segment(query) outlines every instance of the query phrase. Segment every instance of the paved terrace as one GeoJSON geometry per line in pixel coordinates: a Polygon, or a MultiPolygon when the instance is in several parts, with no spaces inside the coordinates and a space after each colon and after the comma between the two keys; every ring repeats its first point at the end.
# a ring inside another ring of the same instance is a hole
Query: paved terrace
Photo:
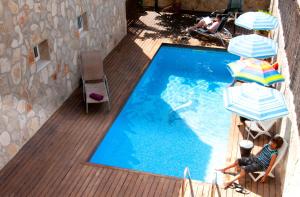
{"type": "MultiPolygon", "coordinates": [[[[184,28],[189,24],[183,20],[192,21],[188,18],[175,19],[168,15],[158,15],[149,11],[135,24],[128,28],[128,34],[122,41],[106,58],[104,64],[110,87],[112,108],[107,114],[105,105],[96,105],[90,108],[89,114],[85,113],[80,87],[69,98],[25,145],[19,152],[0,172],[0,196],[133,196],[181,196],[182,179],[169,177],[98,165],[89,164],[87,160],[101,140],[119,112],[148,64],[159,47],[163,42],[170,43],[183,43],[178,37],[180,33],[180,27],[184,28]]],[[[261,196],[268,197],[281,196],[279,178],[271,179],[265,184],[252,182],[249,175],[240,182],[252,193],[246,196],[261,196]]],[[[238,141],[242,139],[245,133],[237,127],[238,117],[232,116],[232,126],[230,132],[230,139],[228,145],[227,162],[233,162],[239,155],[238,141]]],[[[218,187],[214,190],[211,184],[195,182],[193,184],[196,196],[241,196],[245,196],[231,189],[224,190],[218,187]]],[[[194,39],[182,41],[190,45],[218,45],[221,43],[211,43],[194,39]]],[[[255,143],[254,153],[269,139],[261,136],[255,143]]],[[[190,196],[189,190],[185,191],[185,196],[190,196]]]]}

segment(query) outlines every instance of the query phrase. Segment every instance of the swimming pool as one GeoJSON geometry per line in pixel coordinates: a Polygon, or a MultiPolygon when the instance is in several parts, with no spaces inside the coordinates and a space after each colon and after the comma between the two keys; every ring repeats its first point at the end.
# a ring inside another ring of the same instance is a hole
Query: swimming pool
{"type": "Polygon", "coordinates": [[[224,165],[231,117],[231,113],[224,109],[223,104],[222,91],[232,80],[231,76],[227,70],[226,64],[239,58],[222,50],[183,47],[168,45],[162,45],[145,72],[126,103],[102,141],[90,159],[92,163],[100,164],[169,176],[182,177],[184,168],[188,165],[192,178],[200,181],[211,182],[214,173],[213,168],[224,165]]]}

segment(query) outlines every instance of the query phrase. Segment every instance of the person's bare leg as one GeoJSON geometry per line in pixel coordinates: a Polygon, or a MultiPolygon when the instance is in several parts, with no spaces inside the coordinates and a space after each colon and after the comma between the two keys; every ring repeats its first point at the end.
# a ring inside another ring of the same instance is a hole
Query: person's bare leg
{"type": "Polygon", "coordinates": [[[200,20],[195,26],[197,28],[203,28],[207,25],[206,24],[204,20],[200,20]]]}
{"type": "Polygon", "coordinates": [[[229,165],[224,168],[218,169],[214,169],[217,171],[221,171],[219,172],[225,173],[226,171],[227,170],[231,168],[239,166],[238,165],[238,161],[236,160],[235,162],[229,165]]]}
{"type": "Polygon", "coordinates": [[[190,33],[198,28],[201,28],[205,26],[205,22],[202,20],[200,20],[197,24],[187,29],[188,32],[190,33]]]}
{"type": "Polygon", "coordinates": [[[231,180],[227,182],[224,183],[224,189],[227,189],[231,184],[232,186],[233,182],[245,176],[245,170],[243,169],[240,170],[242,171],[231,180]]]}

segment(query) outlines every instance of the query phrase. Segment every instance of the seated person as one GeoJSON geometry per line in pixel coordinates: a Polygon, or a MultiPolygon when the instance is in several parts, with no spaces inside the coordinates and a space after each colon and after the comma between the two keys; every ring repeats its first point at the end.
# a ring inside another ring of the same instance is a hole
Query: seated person
{"type": "Polygon", "coordinates": [[[271,140],[269,144],[265,144],[264,146],[255,156],[245,157],[238,159],[233,163],[226,167],[221,169],[215,169],[224,173],[229,169],[237,166],[241,167],[241,169],[240,173],[233,178],[233,179],[229,181],[224,183],[224,187],[225,189],[232,185],[234,182],[240,178],[244,177],[246,172],[248,173],[252,172],[261,171],[265,171],[265,175],[264,176],[261,180],[260,182],[262,183],[266,181],[271,169],[275,162],[278,154],[278,149],[282,146],[283,142],[283,141],[282,137],[278,136],[274,136],[271,140]]]}
{"type": "Polygon", "coordinates": [[[200,28],[206,31],[203,32],[214,33],[215,33],[218,28],[220,25],[222,20],[222,16],[218,14],[215,19],[212,20],[208,17],[206,17],[202,19],[195,25],[187,29],[188,32],[194,31],[195,30],[199,28],[200,28]]]}

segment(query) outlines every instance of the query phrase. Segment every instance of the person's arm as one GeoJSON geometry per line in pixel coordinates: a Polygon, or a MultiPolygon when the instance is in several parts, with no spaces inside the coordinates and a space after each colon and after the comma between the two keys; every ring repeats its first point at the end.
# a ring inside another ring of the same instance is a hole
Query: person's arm
{"type": "Polygon", "coordinates": [[[262,183],[264,183],[266,181],[269,174],[276,160],[277,156],[277,154],[273,154],[271,158],[270,164],[269,165],[265,173],[264,177],[261,177],[263,178],[259,181],[262,183]]]}

